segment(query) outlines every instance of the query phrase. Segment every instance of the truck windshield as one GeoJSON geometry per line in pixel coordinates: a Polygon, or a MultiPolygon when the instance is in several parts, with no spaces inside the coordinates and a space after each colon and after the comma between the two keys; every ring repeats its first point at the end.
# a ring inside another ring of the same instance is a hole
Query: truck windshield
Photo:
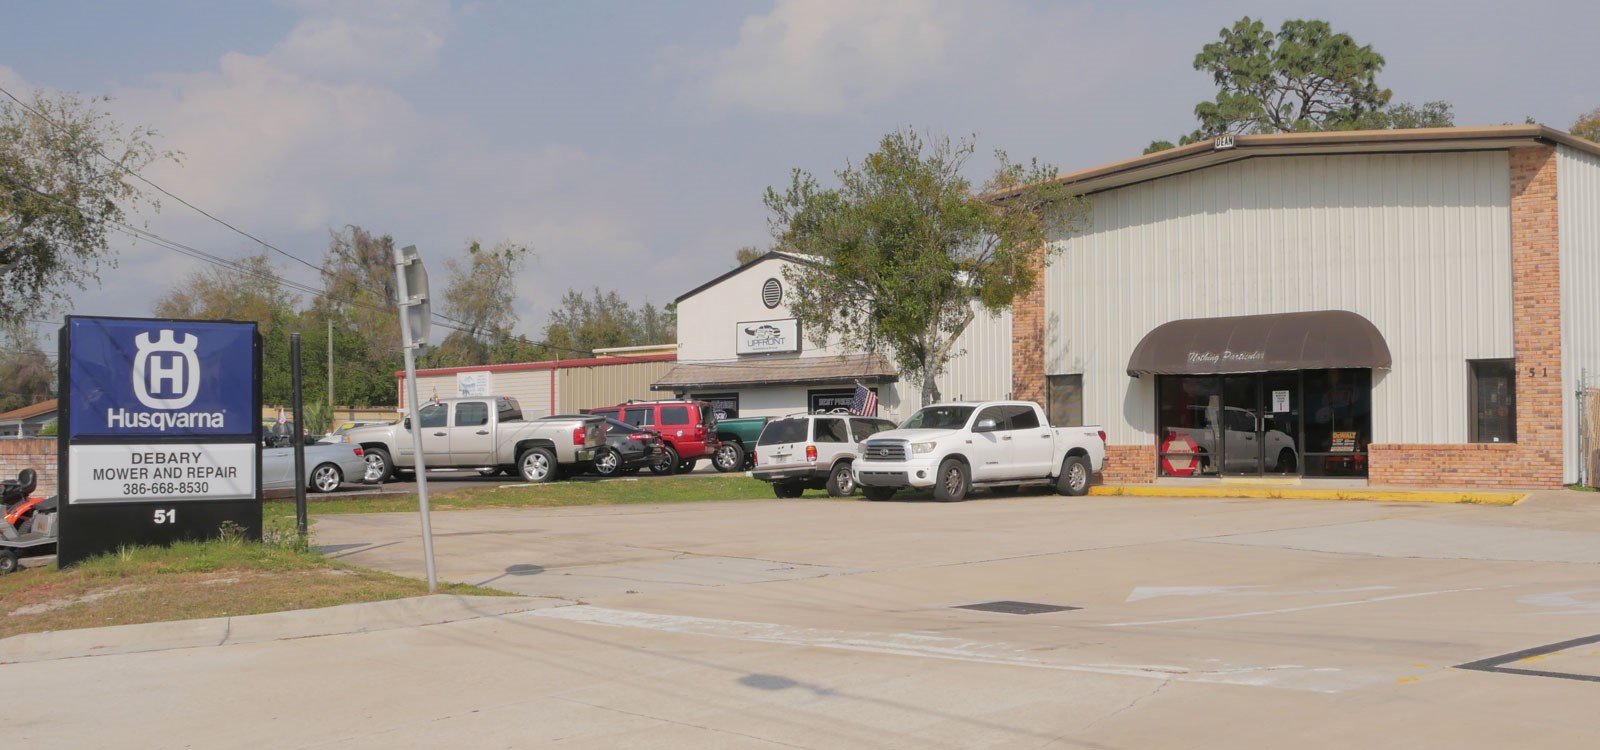
{"type": "Polygon", "coordinates": [[[941,406],[932,406],[921,409],[900,425],[901,429],[958,429],[964,426],[974,410],[974,406],[943,405],[941,406]]]}

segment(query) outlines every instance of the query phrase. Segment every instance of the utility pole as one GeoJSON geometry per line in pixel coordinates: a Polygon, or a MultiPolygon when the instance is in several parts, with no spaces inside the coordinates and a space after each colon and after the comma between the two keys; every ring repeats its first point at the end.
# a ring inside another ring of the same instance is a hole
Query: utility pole
{"type": "Polygon", "coordinates": [[[336,421],[334,393],[333,345],[332,322],[331,315],[327,322],[327,414],[331,423],[324,428],[332,427],[332,421],[336,421]]]}

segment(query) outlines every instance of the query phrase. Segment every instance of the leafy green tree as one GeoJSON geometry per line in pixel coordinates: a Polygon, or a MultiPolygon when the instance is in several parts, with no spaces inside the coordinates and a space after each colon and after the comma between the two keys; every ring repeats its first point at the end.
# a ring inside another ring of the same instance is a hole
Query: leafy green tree
{"type": "Polygon", "coordinates": [[[812,342],[820,347],[836,337],[849,350],[884,353],[896,362],[903,375],[920,386],[924,405],[940,399],[935,379],[956,354],[955,341],[975,317],[974,304],[994,312],[1008,308],[1015,298],[1030,291],[1049,256],[1047,238],[1081,221],[1085,202],[1068,194],[1049,165],[1015,165],[999,152],[1000,168],[979,196],[962,173],[976,145],[938,137],[927,144],[912,131],[902,130],[885,135],[876,152],[836,173],[838,188],[824,188],[808,173],[796,169],[786,190],[767,189],[764,202],[773,214],[769,221],[778,243],[811,260],[786,268],[791,308],[812,342]]]}
{"type": "Polygon", "coordinates": [[[322,268],[325,294],[315,301],[310,332],[332,319],[334,332],[336,399],[372,406],[391,406],[397,403],[397,391],[394,373],[403,368],[398,312],[393,238],[387,235],[376,236],[361,227],[352,225],[332,234],[322,268]]]}
{"type": "Polygon", "coordinates": [[[115,265],[108,236],[143,205],[160,208],[154,200],[148,200],[133,175],[154,162],[177,158],[176,153],[159,151],[152,143],[156,131],[140,127],[125,130],[97,108],[102,99],[83,100],[71,95],[34,94],[29,103],[0,96],[0,321],[13,320],[60,307],[68,287],[87,288],[104,265],[115,265]]]}
{"type": "Polygon", "coordinates": [[[508,352],[499,342],[512,336],[511,330],[519,320],[513,308],[516,276],[524,265],[528,248],[503,240],[492,249],[486,249],[476,241],[468,246],[465,262],[449,258],[444,264],[448,279],[439,310],[447,320],[447,324],[455,327],[437,348],[428,352],[428,366],[447,367],[501,363],[497,357],[508,352]]]}
{"type": "Polygon", "coordinates": [[[1572,135],[1594,142],[1600,143],[1600,108],[1597,108],[1577,118],[1569,129],[1572,135]]]}
{"type": "MultiPolygon", "coordinates": [[[[299,330],[304,322],[298,308],[300,298],[287,292],[269,257],[264,251],[236,262],[232,267],[209,265],[191,274],[159,297],[153,309],[157,317],[246,321],[255,322],[262,337],[262,399],[267,404],[288,404],[292,395],[289,333],[299,330]]],[[[306,353],[307,345],[302,341],[302,366],[303,388],[311,389],[308,383],[325,384],[325,360],[306,353]]]]}
{"type": "Polygon", "coordinates": [[[565,358],[580,357],[596,349],[668,343],[676,340],[676,314],[674,304],[660,310],[647,301],[641,309],[636,311],[614,291],[603,293],[595,287],[589,297],[575,290],[568,290],[563,297],[560,306],[551,311],[544,333],[544,358],[565,358]]]}
{"type": "Polygon", "coordinates": [[[54,397],[56,381],[56,367],[42,349],[26,321],[17,321],[9,323],[0,323],[0,373],[6,373],[0,385],[0,412],[26,407],[54,397]]]}
{"type": "Polygon", "coordinates": [[[753,246],[746,246],[739,248],[736,252],[736,257],[737,267],[741,267],[750,263],[761,257],[765,252],[758,248],[753,246]]]}
{"type": "Polygon", "coordinates": [[[1417,105],[1409,103],[1399,103],[1388,106],[1379,120],[1383,127],[1398,129],[1448,127],[1454,126],[1453,115],[1453,107],[1448,101],[1436,100],[1417,105]]]}
{"type": "Polygon", "coordinates": [[[1193,62],[1195,69],[1210,74],[1219,90],[1215,100],[1198,104],[1194,111],[1201,125],[1191,139],[1230,134],[1352,129],[1368,126],[1389,102],[1392,92],[1377,85],[1376,77],[1386,62],[1370,45],[1359,45],[1347,34],[1333,32],[1327,21],[1287,20],[1275,34],[1248,16],[1220,32],[1220,39],[1204,46],[1193,62]]]}

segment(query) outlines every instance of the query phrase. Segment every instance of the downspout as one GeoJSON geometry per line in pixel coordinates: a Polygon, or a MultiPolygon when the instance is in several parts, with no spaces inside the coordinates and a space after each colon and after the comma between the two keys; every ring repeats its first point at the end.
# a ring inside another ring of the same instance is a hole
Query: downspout
{"type": "Polygon", "coordinates": [[[557,384],[556,374],[560,361],[558,357],[550,371],[550,409],[549,414],[554,415],[558,413],[556,409],[557,405],[556,382],[557,384]]]}

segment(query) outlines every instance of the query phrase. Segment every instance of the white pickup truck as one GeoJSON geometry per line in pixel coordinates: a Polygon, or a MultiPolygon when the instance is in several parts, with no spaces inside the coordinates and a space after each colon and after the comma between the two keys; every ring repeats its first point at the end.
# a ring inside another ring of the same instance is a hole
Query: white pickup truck
{"type": "Polygon", "coordinates": [[[864,442],[854,466],[856,482],[869,500],[888,500],[901,488],[932,489],[937,501],[963,500],[972,487],[987,487],[999,492],[1011,492],[1024,485],[1053,483],[1063,495],[1084,495],[1105,461],[1104,433],[1096,427],[1050,427],[1041,407],[1025,400],[937,404],[924,407],[896,429],[877,433],[864,442]]]}
{"type": "MultiPolygon", "coordinates": [[[[490,471],[519,474],[524,481],[535,483],[552,481],[559,475],[561,469],[592,460],[597,449],[605,444],[604,418],[597,416],[524,421],[519,404],[514,398],[489,396],[444,399],[426,403],[418,411],[424,464],[429,468],[484,468],[490,471]]],[[[413,469],[416,463],[409,416],[397,423],[354,428],[345,433],[342,441],[361,446],[367,461],[366,481],[383,483],[393,477],[397,469],[413,469]]]]}

